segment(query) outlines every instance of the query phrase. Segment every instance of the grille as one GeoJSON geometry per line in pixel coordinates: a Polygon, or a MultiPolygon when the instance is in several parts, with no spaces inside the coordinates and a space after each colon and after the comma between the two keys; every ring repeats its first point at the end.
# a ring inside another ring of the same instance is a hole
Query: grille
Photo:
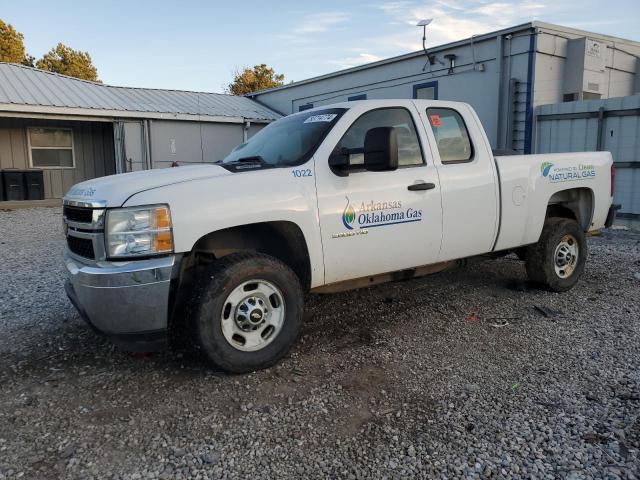
{"type": "Polygon", "coordinates": [[[64,206],[63,211],[64,217],[71,221],[83,223],[91,223],[93,218],[93,210],[88,208],[69,206],[64,206]]]}
{"type": "Polygon", "coordinates": [[[87,239],[69,236],[67,238],[67,244],[70,251],[80,256],[91,259],[95,258],[93,243],[91,239],[87,239]]]}

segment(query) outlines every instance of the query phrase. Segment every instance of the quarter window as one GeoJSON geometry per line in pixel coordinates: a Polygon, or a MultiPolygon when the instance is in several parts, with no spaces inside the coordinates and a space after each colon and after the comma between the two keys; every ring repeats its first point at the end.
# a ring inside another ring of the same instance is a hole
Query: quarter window
{"type": "Polygon", "coordinates": [[[456,110],[445,108],[429,108],[425,110],[435,138],[442,163],[453,163],[466,162],[471,160],[473,156],[473,149],[467,128],[460,114],[456,110]]]}
{"type": "Polygon", "coordinates": [[[28,133],[30,150],[31,166],[37,168],[74,168],[73,133],[71,129],[53,128],[29,128],[28,133]]]}
{"type": "Polygon", "coordinates": [[[351,165],[364,164],[364,156],[363,152],[366,133],[369,129],[380,127],[394,127],[397,135],[398,151],[398,162],[399,166],[423,165],[423,158],[414,123],[410,113],[404,108],[388,108],[370,111],[358,118],[347,131],[336,147],[335,152],[342,151],[349,152],[349,161],[351,165]]]}

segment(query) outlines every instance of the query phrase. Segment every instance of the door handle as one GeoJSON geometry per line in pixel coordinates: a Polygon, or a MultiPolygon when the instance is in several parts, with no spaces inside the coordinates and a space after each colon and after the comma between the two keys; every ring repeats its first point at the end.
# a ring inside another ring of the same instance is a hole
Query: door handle
{"type": "Polygon", "coordinates": [[[433,183],[432,183],[420,182],[422,183],[418,183],[410,185],[406,188],[411,191],[430,190],[435,188],[437,186],[433,183]]]}

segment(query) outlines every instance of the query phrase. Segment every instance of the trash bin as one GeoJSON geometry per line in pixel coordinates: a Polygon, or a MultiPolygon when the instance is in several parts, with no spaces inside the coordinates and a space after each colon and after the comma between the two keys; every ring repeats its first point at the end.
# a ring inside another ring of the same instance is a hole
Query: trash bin
{"type": "Polygon", "coordinates": [[[44,200],[44,193],[43,170],[31,170],[24,172],[25,180],[24,178],[26,197],[27,200],[44,200]]]}
{"type": "Polygon", "coordinates": [[[6,170],[2,172],[2,181],[4,189],[4,199],[8,201],[25,200],[26,196],[24,171],[18,171],[6,170]]]}

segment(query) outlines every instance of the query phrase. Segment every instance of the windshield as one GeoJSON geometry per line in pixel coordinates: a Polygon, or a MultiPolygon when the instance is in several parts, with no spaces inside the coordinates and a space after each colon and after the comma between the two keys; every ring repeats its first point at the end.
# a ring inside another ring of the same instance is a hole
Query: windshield
{"type": "Polygon", "coordinates": [[[235,148],[221,163],[225,164],[246,161],[252,161],[259,162],[274,166],[287,166],[298,165],[308,160],[324,138],[346,109],[338,108],[333,108],[308,112],[302,112],[285,117],[270,124],[244,143],[235,148]]]}

